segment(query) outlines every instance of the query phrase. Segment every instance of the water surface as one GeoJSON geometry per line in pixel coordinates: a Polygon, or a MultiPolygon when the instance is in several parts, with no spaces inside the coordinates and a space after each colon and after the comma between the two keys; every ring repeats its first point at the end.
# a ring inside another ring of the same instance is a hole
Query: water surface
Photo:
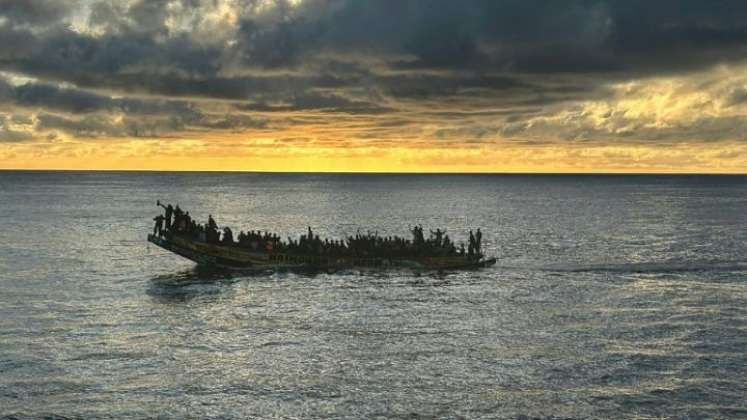
{"type": "Polygon", "coordinates": [[[90,417],[275,417],[279,418],[444,417],[490,418],[539,417],[746,417],[747,276],[747,177],[707,176],[339,175],[172,173],[0,172],[0,415],[90,417]],[[200,221],[212,213],[219,224],[299,236],[310,225],[323,236],[344,237],[359,229],[404,235],[412,224],[445,228],[453,239],[465,241],[469,228],[482,227],[487,253],[499,257],[497,266],[478,271],[432,273],[355,271],[313,275],[281,273],[226,274],[196,270],[192,263],[147,244],[158,199],[178,203],[200,221]]]}

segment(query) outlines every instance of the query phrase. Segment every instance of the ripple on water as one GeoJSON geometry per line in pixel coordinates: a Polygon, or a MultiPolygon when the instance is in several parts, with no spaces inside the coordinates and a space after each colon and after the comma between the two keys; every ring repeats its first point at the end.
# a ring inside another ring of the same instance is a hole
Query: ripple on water
{"type": "Polygon", "coordinates": [[[0,236],[0,415],[34,418],[57,415],[73,418],[376,418],[747,418],[745,404],[747,295],[744,286],[746,178],[651,177],[387,176],[243,174],[30,174],[4,183],[6,174],[0,173],[0,214],[8,215],[0,236]],[[471,227],[482,226],[489,253],[499,257],[499,264],[486,270],[443,273],[344,271],[332,273],[267,272],[245,273],[197,270],[191,263],[146,244],[143,235],[151,229],[155,198],[177,201],[199,219],[216,214],[220,224],[297,236],[310,226],[321,234],[340,238],[362,228],[403,235],[411,223],[446,228],[452,238],[463,241],[471,227]]]}

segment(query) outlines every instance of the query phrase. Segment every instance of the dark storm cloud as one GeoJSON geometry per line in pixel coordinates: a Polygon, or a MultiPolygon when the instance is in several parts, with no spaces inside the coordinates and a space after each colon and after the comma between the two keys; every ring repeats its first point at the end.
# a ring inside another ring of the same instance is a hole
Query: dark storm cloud
{"type": "MultiPolygon", "coordinates": [[[[232,10],[212,19],[218,0],[57,1],[27,0],[0,0],[0,69],[35,78],[39,81],[21,86],[0,85],[0,96],[18,106],[49,111],[37,125],[48,130],[54,127],[79,135],[136,135],[195,127],[222,129],[263,128],[267,123],[241,115],[220,120],[191,103],[196,98],[237,101],[230,109],[265,112],[316,111],[362,114],[394,113],[400,107],[418,103],[468,113],[491,103],[495,107],[548,107],[562,102],[604,97],[609,82],[645,76],[681,73],[744,60],[747,55],[747,1],[656,0],[482,0],[464,1],[442,0],[305,0],[296,5],[284,0],[272,2],[246,1],[224,2],[232,10]],[[153,121],[139,123],[111,119],[104,113],[152,114],[153,121]],[[124,99],[101,95],[101,91],[113,92],[124,99]],[[58,87],[59,82],[75,85],[76,89],[58,87]]],[[[744,94],[735,90],[731,104],[743,103],[744,94]]]]}
{"type": "Polygon", "coordinates": [[[740,1],[721,1],[705,2],[697,0],[664,1],[597,0],[559,1],[539,0],[481,0],[457,2],[451,0],[391,1],[309,2],[306,14],[301,13],[268,27],[260,27],[249,18],[242,21],[241,39],[248,64],[269,67],[294,65],[321,51],[362,51],[369,54],[409,54],[409,60],[392,64],[417,68],[435,68],[553,73],[561,72],[676,71],[683,63],[690,67],[709,66],[715,61],[744,58],[744,51],[731,51],[734,46],[744,46],[747,41],[747,3],[740,1]]]}
{"type": "Polygon", "coordinates": [[[125,98],[114,98],[74,88],[64,88],[50,84],[38,83],[26,83],[18,86],[14,86],[0,79],[0,103],[10,103],[17,106],[28,108],[48,109],[75,114],[93,113],[98,111],[113,112],[122,112],[130,114],[148,115],[159,114],[179,114],[183,116],[194,116],[199,113],[190,102],[172,100],[125,98]]]}
{"type": "MultiPolygon", "coordinates": [[[[476,78],[482,77],[481,72],[572,73],[636,71],[674,71],[711,65],[719,61],[744,58],[747,33],[747,3],[740,1],[602,1],[480,0],[465,2],[446,0],[410,1],[311,1],[265,22],[258,16],[244,16],[238,21],[231,45],[206,45],[184,33],[171,32],[166,25],[168,0],[134,2],[128,7],[106,2],[95,3],[91,15],[92,23],[109,31],[98,37],[57,28],[37,35],[20,28],[3,27],[0,40],[24,42],[4,44],[0,57],[7,58],[0,65],[24,72],[77,83],[102,84],[123,74],[164,75],[184,84],[183,90],[209,96],[224,97],[226,84],[240,84],[242,94],[252,93],[252,81],[219,78],[228,57],[239,56],[241,64],[250,68],[296,68],[314,60],[316,55],[327,51],[378,55],[389,60],[392,67],[417,69],[440,68],[477,72],[476,78]],[[215,96],[199,86],[200,82],[215,84],[215,96]]],[[[28,23],[59,15],[65,7],[49,5],[57,2],[5,2],[4,15],[11,20],[22,15],[28,23]]],[[[132,77],[125,82],[168,94],[180,89],[163,82],[150,84],[132,77]]],[[[319,75],[301,81],[315,86],[319,75]]],[[[194,0],[182,2],[188,7],[200,3],[194,0]]]]}
{"type": "Polygon", "coordinates": [[[75,113],[81,113],[90,112],[111,106],[111,100],[100,96],[77,90],[71,89],[61,89],[50,85],[38,84],[26,84],[11,90],[13,91],[11,97],[18,105],[26,107],[41,107],[55,109],[59,109],[75,113]]]}
{"type": "Polygon", "coordinates": [[[66,28],[55,28],[38,35],[26,29],[11,28],[0,26],[0,40],[7,46],[0,48],[0,66],[35,76],[87,85],[112,84],[111,79],[130,75],[132,83],[135,75],[159,75],[170,74],[178,79],[193,79],[204,80],[208,77],[214,77],[218,69],[219,50],[195,46],[184,36],[174,37],[162,42],[141,34],[91,36],[77,33],[66,28]]]}
{"type": "Polygon", "coordinates": [[[0,0],[0,15],[5,17],[16,24],[45,24],[51,22],[55,22],[69,14],[80,2],[77,0],[0,0]]]}
{"type": "MultiPolygon", "coordinates": [[[[206,129],[225,129],[229,130],[262,129],[268,126],[266,119],[253,117],[245,114],[230,115],[210,113],[187,101],[129,97],[117,98],[73,88],[64,88],[49,84],[27,83],[17,86],[12,85],[0,79],[0,105],[11,105],[33,111],[38,110],[35,127],[38,130],[58,130],[80,137],[99,137],[103,136],[118,137],[159,137],[168,136],[173,132],[206,129]]],[[[27,139],[28,134],[24,132],[12,131],[6,128],[3,121],[2,141],[27,139]]],[[[13,115],[12,122],[29,125],[33,122],[27,115],[13,115]]]]}

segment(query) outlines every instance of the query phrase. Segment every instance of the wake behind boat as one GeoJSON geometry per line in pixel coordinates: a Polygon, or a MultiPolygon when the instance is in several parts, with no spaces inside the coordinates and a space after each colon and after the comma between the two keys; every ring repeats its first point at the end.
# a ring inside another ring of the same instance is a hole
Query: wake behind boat
{"type": "Polygon", "coordinates": [[[294,269],[317,270],[360,268],[403,268],[445,270],[479,268],[495,264],[496,258],[485,258],[481,251],[482,234],[479,228],[475,234],[471,230],[467,250],[462,243],[458,249],[444,230],[431,231],[428,239],[424,237],[422,225],[411,228],[412,240],[390,235],[385,237],[369,233],[350,236],[344,240],[322,239],[309,228],[306,234],[300,236],[297,240],[290,237],[284,240],[274,233],[255,231],[240,232],[235,241],[231,229],[225,226],[221,231],[211,214],[206,225],[199,224],[178,206],[164,205],[159,202],[165,213],[154,217],[155,224],[153,233],[148,235],[148,241],[160,247],[204,266],[232,269],[294,269]]]}

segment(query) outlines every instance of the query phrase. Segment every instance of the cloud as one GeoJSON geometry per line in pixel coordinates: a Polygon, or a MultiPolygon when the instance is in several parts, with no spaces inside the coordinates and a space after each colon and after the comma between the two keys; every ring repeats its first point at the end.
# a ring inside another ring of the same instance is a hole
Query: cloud
{"type": "MultiPolygon", "coordinates": [[[[13,115],[11,121],[17,124],[29,125],[35,121],[34,128],[39,131],[59,130],[76,137],[168,137],[181,133],[198,130],[213,129],[233,130],[264,129],[268,124],[267,119],[243,113],[231,112],[228,108],[212,111],[193,102],[146,97],[115,97],[79,89],[48,84],[31,82],[20,85],[13,85],[0,78],[0,104],[37,113],[35,119],[23,114],[13,115]]],[[[4,139],[26,140],[25,133],[6,131],[4,139]]]]}
{"type": "Polygon", "coordinates": [[[19,107],[44,109],[61,111],[74,114],[82,114],[100,111],[145,115],[162,114],[178,114],[188,117],[192,117],[198,112],[192,103],[179,100],[166,100],[157,98],[113,97],[84,90],[45,83],[37,83],[31,82],[16,86],[12,85],[0,78],[0,101],[10,102],[19,107]]]}
{"type": "Polygon", "coordinates": [[[15,130],[9,127],[9,123],[13,121],[8,121],[8,118],[4,115],[0,115],[0,143],[9,143],[22,142],[33,139],[33,137],[31,133],[24,131],[15,130]]]}
{"type": "Polygon", "coordinates": [[[256,1],[239,8],[238,2],[222,3],[235,18],[226,18],[222,39],[205,41],[192,35],[200,32],[206,21],[195,18],[190,9],[206,10],[211,2],[194,0],[177,2],[160,0],[125,3],[95,2],[90,8],[90,24],[102,33],[81,33],[56,26],[35,31],[4,25],[0,40],[15,40],[13,52],[0,50],[0,67],[83,86],[146,91],[158,94],[243,99],[272,89],[299,90],[326,87],[325,81],[333,81],[337,86],[352,87],[362,83],[358,73],[339,74],[333,78],[318,72],[320,57],[329,54],[378,57],[384,68],[372,69],[373,80],[384,92],[397,92],[400,80],[385,76],[387,70],[396,70],[414,75],[423,70],[453,70],[461,76],[430,77],[431,83],[420,90],[439,89],[446,79],[461,88],[488,82],[496,72],[509,75],[609,73],[609,77],[624,78],[629,73],[671,72],[708,67],[723,61],[743,60],[747,43],[747,14],[742,2],[723,1],[715,8],[696,1],[663,2],[611,1],[482,1],[456,2],[444,0],[397,2],[307,1],[294,8],[282,0],[260,9],[256,1]],[[260,77],[268,69],[286,71],[282,77],[260,77]],[[226,77],[236,71],[252,77],[226,77]]]}
{"type": "Polygon", "coordinates": [[[729,93],[728,97],[726,102],[728,106],[740,105],[746,103],[747,103],[747,89],[744,87],[737,87],[729,93]]]}
{"type": "Polygon", "coordinates": [[[41,132],[58,131],[63,132],[76,138],[118,137],[139,138],[171,138],[184,136],[189,133],[202,132],[213,129],[233,131],[262,130],[267,128],[269,124],[266,119],[254,117],[243,114],[214,114],[198,112],[190,114],[170,113],[147,115],[135,115],[119,113],[93,113],[80,116],[71,116],[41,112],[36,115],[35,130],[41,132]]]}
{"type": "Polygon", "coordinates": [[[59,132],[71,137],[178,137],[184,135],[281,131],[278,137],[312,138],[311,143],[351,148],[380,147],[473,147],[504,142],[516,145],[617,144],[741,141],[747,83],[739,76],[747,57],[747,5],[741,0],[704,1],[694,0],[571,0],[562,2],[546,0],[382,0],[378,1],[328,0],[102,0],[22,1],[0,0],[0,73],[17,75],[24,81],[0,81],[0,111],[28,115],[34,122],[28,132],[7,121],[5,138],[59,132]]]}
{"type": "Polygon", "coordinates": [[[79,5],[79,1],[75,0],[56,0],[52,1],[44,0],[0,0],[0,15],[17,24],[22,24],[41,25],[55,22],[71,13],[74,8],[79,5]]]}

